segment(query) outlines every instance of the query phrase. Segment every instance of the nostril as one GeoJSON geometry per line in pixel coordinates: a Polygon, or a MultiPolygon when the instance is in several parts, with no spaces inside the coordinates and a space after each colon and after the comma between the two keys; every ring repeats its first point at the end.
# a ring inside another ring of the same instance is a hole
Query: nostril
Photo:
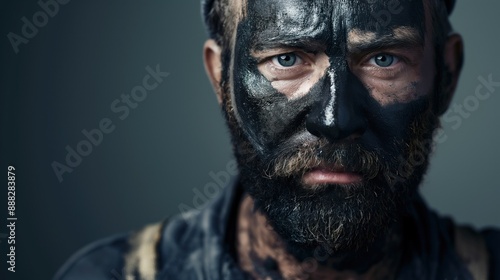
{"type": "Polygon", "coordinates": [[[317,137],[321,137],[323,135],[321,135],[319,127],[314,123],[316,122],[307,121],[306,124],[306,130],[313,135],[317,137]]]}
{"type": "Polygon", "coordinates": [[[309,114],[306,118],[306,130],[313,135],[317,137],[324,137],[324,123],[322,122],[319,114],[316,114],[312,113],[314,114],[309,114]]]}
{"type": "Polygon", "coordinates": [[[325,125],[324,122],[320,121],[315,121],[314,120],[306,122],[306,128],[308,132],[317,137],[322,138],[326,138],[332,141],[338,140],[340,136],[340,132],[338,128],[334,125],[325,125]]]}
{"type": "Polygon", "coordinates": [[[351,141],[359,139],[365,133],[366,127],[366,122],[364,122],[359,119],[355,120],[351,119],[353,121],[346,124],[342,124],[338,122],[333,123],[328,125],[320,118],[309,115],[307,119],[305,127],[308,132],[317,137],[321,138],[325,138],[332,142],[341,141],[351,141]]]}

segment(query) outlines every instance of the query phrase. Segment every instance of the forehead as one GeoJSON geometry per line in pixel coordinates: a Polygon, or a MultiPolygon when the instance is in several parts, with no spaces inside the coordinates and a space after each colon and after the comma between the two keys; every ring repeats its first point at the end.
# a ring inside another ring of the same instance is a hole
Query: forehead
{"type": "Polygon", "coordinates": [[[305,38],[312,39],[322,42],[334,40],[339,41],[346,37],[349,32],[354,31],[358,34],[365,32],[377,36],[389,36],[394,35],[394,31],[403,28],[417,34],[421,38],[425,38],[425,11],[423,1],[414,0],[278,0],[246,0],[246,15],[243,20],[246,24],[241,27],[252,33],[254,44],[289,41],[298,43],[305,38]]]}

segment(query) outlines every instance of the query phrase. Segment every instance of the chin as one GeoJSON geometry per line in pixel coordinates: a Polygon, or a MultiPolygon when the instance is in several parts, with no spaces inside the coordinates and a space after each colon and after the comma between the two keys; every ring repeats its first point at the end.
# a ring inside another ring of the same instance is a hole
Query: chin
{"type": "Polygon", "coordinates": [[[372,180],[349,184],[320,184],[313,186],[303,184],[300,178],[291,178],[267,179],[261,176],[250,175],[251,172],[242,172],[242,183],[253,198],[257,209],[264,213],[272,227],[287,245],[290,251],[299,259],[305,259],[313,256],[320,250],[327,251],[329,255],[336,255],[359,252],[365,252],[375,245],[377,240],[384,237],[392,226],[397,223],[405,209],[408,201],[413,195],[414,186],[398,186],[393,188],[381,183],[383,176],[378,176],[372,180]]]}

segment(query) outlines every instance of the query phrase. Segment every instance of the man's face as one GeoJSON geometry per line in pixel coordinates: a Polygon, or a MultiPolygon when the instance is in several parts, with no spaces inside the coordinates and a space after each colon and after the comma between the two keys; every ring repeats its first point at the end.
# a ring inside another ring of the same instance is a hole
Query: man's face
{"type": "Polygon", "coordinates": [[[366,246],[378,237],[397,217],[402,204],[411,197],[427,167],[428,142],[438,121],[432,110],[432,97],[436,93],[434,48],[423,1],[404,0],[396,1],[363,0],[357,1],[247,0],[242,19],[237,23],[233,45],[229,48],[230,58],[223,67],[227,70],[227,87],[224,96],[236,152],[240,165],[243,184],[279,234],[293,247],[302,248],[324,244],[341,251],[350,251],[366,246]],[[416,154],[424,159],[402,178],[399,171],[402,160],[416,154]]]}

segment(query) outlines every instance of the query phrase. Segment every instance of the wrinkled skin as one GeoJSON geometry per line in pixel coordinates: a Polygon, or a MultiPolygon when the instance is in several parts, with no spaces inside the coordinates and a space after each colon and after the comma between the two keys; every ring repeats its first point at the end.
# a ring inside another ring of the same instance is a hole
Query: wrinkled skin
{"type": "Polygon", "coordinates": [[[243,185],[291,254],[300,261],[312,257],[317,248],[324,248],[337,260],[327,264],[337,269],[365,271],[387,254],[387,237],[402,230],[398,225],[427,168],[432,134],[439,122],[434,107],[435,96],[444,92],[436,81],[437,69],[434,45],[425,5],[420,1],[405,0],[395,7],[393,1],[274,0],[270,1],[248,0],[241,19],[236,26],[234,41],[222,54],[222,77],[220,94],[231,132],[243,185]],[[303,178],[317,167],[356,174],[363,180],[342,184],[312,183],[303,178]],[[401,177],[398,172],[403,160],[412,157],[422,158],[407,175],[401,177]],[[381,25],[372,14],[390,10],[390,18],[381,25]]]}

